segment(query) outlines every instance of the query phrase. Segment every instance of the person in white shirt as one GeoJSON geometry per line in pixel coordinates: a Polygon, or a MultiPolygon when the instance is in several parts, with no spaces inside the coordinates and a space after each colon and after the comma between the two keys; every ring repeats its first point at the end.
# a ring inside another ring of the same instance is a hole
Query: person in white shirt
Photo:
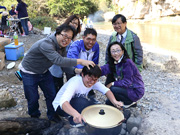
{"type": "Polygon", "coordinates": [[[64,84],[57,94],[52,104],[55,110],[59,115],[64,117],[68,116],[72,116],[69,119],[71,125],[82,124],[83,121],[85,121],[81,115],[81,111],[86,107],[94,104],[92,101],[87,99],[87,96],[90,90],[93,89],[97,90],[106,95],[107,97],[111,102],[114,106],[119,108],[124,105],[123,104],[122,102],[116,100],[113,94],[110,90],[109,88],[105,87],[102,83],[98,81],[98,79],[101,75],[101,69],[97,65],[93,67],[91,66],[90,65],[89,69],[85,66],[83,67],[81,75],[77,75],[71,78],[68,82],[64,84]]]}

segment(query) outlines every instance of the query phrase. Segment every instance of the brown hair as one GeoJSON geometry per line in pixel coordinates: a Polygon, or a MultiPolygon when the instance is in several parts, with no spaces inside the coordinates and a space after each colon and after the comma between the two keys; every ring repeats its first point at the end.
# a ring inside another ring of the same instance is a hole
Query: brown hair
{"type": "Polygon", "coordinates": [[[69,25],[70,23],[73,19],[77,19],[78,21],[78,26],[76,32],[77,30],[76,35],[81,32],[81,27],[79,17],[76,15],[72,15],[66,19],[64,23],[65,24],[69,25]]]}

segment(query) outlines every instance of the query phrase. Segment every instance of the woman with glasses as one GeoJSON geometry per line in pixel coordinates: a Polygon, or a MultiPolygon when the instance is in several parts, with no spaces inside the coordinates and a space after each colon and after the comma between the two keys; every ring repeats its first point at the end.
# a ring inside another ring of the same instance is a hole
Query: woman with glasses
{"type": "MultiPolygon", "coordinates": [[[[106,85],[111,90],[114,95],[116,99],[116,100],[121,101],[126,105],[129,105],[138,100],[141,99],[144,94],[144,84],[142,78],[138,69],[134,63],[129,57],[125,48],[121,43],[117,42],[112,42],[109,46],[107,52],[108,50],[108,54],[109,60],[107,64],[103,66],[101,66],[102,75],[106,75],[111,74],[114,76],[107,76],[113,78],[108,78],[108,79],[113,81],[106,85]]],[[[112,105],[110,101],[108,100],[107,99],[106,104],[112,105]]]]}
{"type": "MultiPolygon", "coordinates": [[[[51,73],[54,79],[54,83],[56,88],[56,92],[58,92],[60,88],[61,88],[64,83],[64,82],[63,72],[68,72],[67,68],[63,68],[63,69],[59,66],[54,64],[54,65],[51,66],[49,70],[51,73]]],[[[81,27],[79,17],[76,15],[72,15],[68,18],[67,18],[65,22],[64,23],[64,24],[69,25],[75,28],[76,31],[75,36],[76,38],[77,34],[79,34],[81,31],[81,27]]],[[[62,56],[66,56],[68,50],[70,46],[74,41],[74,38],[72,41],[71,38],[68,40],[70,40],[70,44],[66,47],[66,52],[62,54],[64,55],[62,56]]],[[[61,35],[66,38],[68,38],[64,36],[66,35],[61,35]]],[[[69,76],[68,78],[70,78],[69,76]]]]}

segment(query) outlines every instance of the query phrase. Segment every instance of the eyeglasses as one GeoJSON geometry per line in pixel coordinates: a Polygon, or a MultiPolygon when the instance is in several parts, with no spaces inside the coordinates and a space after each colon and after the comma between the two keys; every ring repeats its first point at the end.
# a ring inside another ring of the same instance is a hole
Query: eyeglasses
{"type": "Polygon", "coordinates": [[[88,42],[93,41],[91,42],[96,42],[96,38],[88,38],[90,37],[86,38],[86,39],[88,42]]]}
{"type": "Polygon", "coordinates": [[[118,26],[124,23],[118,22],[117,23],[113,23],[113,26],[119,25],[118,26]]]}
{"type": "Polygon", "coordinates": [[[119,53],[118,54],[122,51],[120,50],[113,50],[112,49],[111,54],[119,53]]]}
{"type": "Polygon", "coordinates": [[[61,34],[63,38],[70,40],[72,39],[72,37],[68,37],[66,34],[62,34],[61,32],[60,36],[61,34]]]}
{"type": "Polygon", "coordinates": [[[71,21],[72,24],[78,26],[78,23],[71,21]]]}
{"type": "Polygon", "coordinates": [[[99,79],[98,78],[92,77],[88,75],[86,75],[88,81],[91,82],[95,82],[99,79]]]}

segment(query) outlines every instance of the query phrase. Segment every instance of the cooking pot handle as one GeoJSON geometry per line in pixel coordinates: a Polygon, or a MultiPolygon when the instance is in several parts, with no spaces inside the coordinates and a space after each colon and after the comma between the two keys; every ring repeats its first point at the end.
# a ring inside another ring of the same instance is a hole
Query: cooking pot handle
{"type": "Polygon", "coordinates": [[[118,125],[121,125],[126,119],[125,118],[119,122],[118,125]]]}

